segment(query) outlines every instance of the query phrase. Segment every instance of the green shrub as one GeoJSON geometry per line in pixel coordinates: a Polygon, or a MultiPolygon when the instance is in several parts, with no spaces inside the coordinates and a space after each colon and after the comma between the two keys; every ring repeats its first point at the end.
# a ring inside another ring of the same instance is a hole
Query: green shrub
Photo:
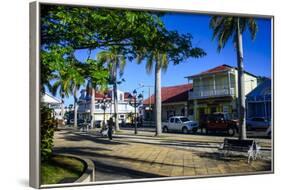
{"type": "Polygon", "coordinates": [[[55,127],[55,121],[52,115],[52,109],[49,108],[43,105],[42,104],[40,108],[41,120],[41,160],[44,161],[48,160],[50,157],[52,153],[53,143],[53,139],[55,127]]]}

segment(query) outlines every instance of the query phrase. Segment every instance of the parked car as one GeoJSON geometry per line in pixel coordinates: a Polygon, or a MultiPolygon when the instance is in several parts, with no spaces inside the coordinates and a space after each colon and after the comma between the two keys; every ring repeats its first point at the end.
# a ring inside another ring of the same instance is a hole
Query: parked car
{"type": "Polygon", "coordinates": [[[182,132],[182,133],[186,134],[189,132],[194,132],[194,134],[197,130],[199,125],[198,126],[198,122],[189,120],[187,117],[181,116],[172,116],[174,117],[170,117],[167,122],[162,122],[162,128],[163,132],[178,131],[182,132]]]}
{"type": "Polygon", "coordinates": [[[228,135],[233,136],[237,133],[238,133],[238,120],[235,120],[230,118],[229,114],[220,112],[217,112],[212,114],[206,115],[205,120],[201,123],[201,127],[206,130],[207,135],[209,131],[224,131],[228,133],[228,135]]]}
{"type": "Polygon", "coordinates": [[[266,119],[267,118],[261,117],[252,117],[254,118],[250,118],[246,120],[246,125],[248,130],[266,130],[270,125],[271,127],[271,121],[266,119]]]}

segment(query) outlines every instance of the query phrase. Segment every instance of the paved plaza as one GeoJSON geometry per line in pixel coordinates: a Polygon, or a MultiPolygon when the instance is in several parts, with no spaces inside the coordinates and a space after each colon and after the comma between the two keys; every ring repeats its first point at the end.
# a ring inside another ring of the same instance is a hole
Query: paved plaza
{"type": "Polygon", "coordinates": [[[262,151],[261,158],[248,164],[246,155],[236,154],[226,157],[219,152],[218,148],[225,137],[219,136],[194,135],[190,134],[186,135],[182,134],[164,134],[159,137],[155,137],[153,132],[140,132],[135,136],[131,130],[123,130],[114,135],[113,141],[109,141],[106,137],[100,137],[98,130],[92,130],[87,133],[78,131],[70,128],[65,128],[55,132],[54,145],[55,143],[54,151],[57,153],[66,153],[78,155],[90,159],[95,163],[96,169],[96,181],[118,180],[176,176],[198,176],[232,174],[240,174],[238,173],[249,174],[255,172],[270,172],[272,167],[271,158],[271,139],[259,139],[257,140],[262,147],[262,151]]]}

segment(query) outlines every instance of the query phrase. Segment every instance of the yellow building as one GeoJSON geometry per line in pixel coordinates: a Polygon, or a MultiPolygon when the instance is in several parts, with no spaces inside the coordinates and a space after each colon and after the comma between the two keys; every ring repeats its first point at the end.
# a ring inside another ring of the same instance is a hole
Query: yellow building
{"type": "MultiPolygon", "coordinates": [[[[187,77],[189,81],[192,81],[193,85],[193,90],[189,94],[189,100],[193,102],[193,106],[192,115],[193,119],[200,121],[203,115],[212,113],[217,112],[225,112],[234,118],[238,117],[237,116],[237,109],[238,87],[238,73],[237,68],[227,65],[220,65],[220,66],[213,68],[195,75],[189,76],[187,77]]],[[[257,77],[251,73],[245,72],[244,73],[245,96],[257,86],[257,77]]]]}

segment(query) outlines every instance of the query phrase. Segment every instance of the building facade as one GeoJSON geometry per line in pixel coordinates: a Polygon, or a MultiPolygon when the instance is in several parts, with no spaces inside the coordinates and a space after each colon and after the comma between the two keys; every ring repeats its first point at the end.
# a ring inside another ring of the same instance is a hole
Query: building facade
{"type": "MultiPolygon", "coordinates": [[[[238,72],[236,68],[228,65],[220,65],[220,66],[213,68],[195,75],[189,76],[187,77],[189,81],[192,81],[193,85],[193,90],[189,94],[189,100],[193,102],[193,113],[191,117],[195,120],[199,121],[206,114],[210,114],[216,112],[225,112],[234,118],[238,117],[237,116],[237,112],[238,84],[238,72]]],[[[257,85],[257,78],[255,75],[245,72],[244,74],[245,96],[254,89],[257,85]]]]}
{"type": "Polygon", "coordinates": [[[271,121],[271,115],[272,117],[271,110],[272,109],[271,102],[271,80],[269,79],[267,79],[262,82],[252,91],[247,95],[246,100],[247,119],[255,117],[262,117],[270,121],[271,121]]]}
{"type": "MultiPolygon", "coordinates": [[[[109,118],[114,116],[114,111],[113,92],[114,91],[110,90],[108,92],[104,94],[105,93],[96,92],[95,95],[95,109],[94,113],[95,121],[101,121],[105,120],[105,121],[109,120],[109,118]]],[[[123,122],[128,122],[129,118],[128,114],[134,113],[134,107],[132,107],[129,103],[129,97],[130,93],[117,90],[118,103],[118,107],[119,123],[123,122]]],[[[81,94],[79,98],[78,105],[78,119],[83,119],[87,121],[90,121],[91,115],[90,117],[91,107],[91,97],[87,92],[86,90],[81,90],[81,94]]]]}
{"type": "MultiPolygon", "coordinates": [[[[166,121],[169,117],[174,116],[188,116],[188,110],[193,109],[191,108],[192,104],[188,98],[188,93],[192,88],[192,84],[185,84],[181,85],[171,86],[161,88],[162,110],[162,116],[161,121],[166,121]]],[[[150,121],[154,120],[153,115],[154,117],[154,95],[153,95],[148,98],[144,100],[143,105],[144,103],[144,112],[143,116],[145,121],[150,121]]]]}
{"type": "Polygon", "coordinates": [[[41,102],[46,105],[53,110],[53,114],[54,118],[59,120],[63,120],[63,117],[64,113],[62,113],[62,107],[63,105],[61,100],[49,94],[45,93],[44,93],[41,98],[41,102]]]}

